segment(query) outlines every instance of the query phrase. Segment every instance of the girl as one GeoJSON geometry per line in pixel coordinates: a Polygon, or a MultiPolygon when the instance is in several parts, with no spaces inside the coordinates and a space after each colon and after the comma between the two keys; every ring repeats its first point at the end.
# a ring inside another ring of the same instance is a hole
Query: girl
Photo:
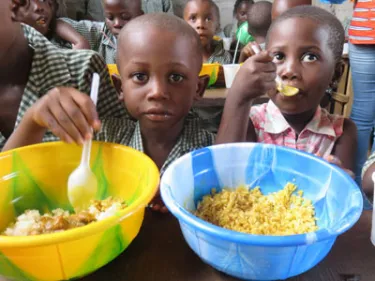
{"type": "Polygon", "coordinates": [[[344,42],[344,29],[337,18],[325,10],[311,6],[299,6],[289,10],[277,18],[272,24],[267,37],[267,50],[253,56],[246,61],[238,73],[226,101],[223,117],[218,136],[218,142],[254,141],[290,147],[322,156],[348,170],[353,170],[355,157],[356,143],[356,128],[353,122],[340,116],[331,115],[325,110],[321,108],[319,104],[327,88],[339,79],[342,73],[341,55],[344,42]],[[299,89],[299,94],[291,97],[284,96],[276,90],[275,76],[280,76],[283,83],[299,89]],[[269,94],[270,102],[250,108],[252,101],[264,93],[269,94]]]}

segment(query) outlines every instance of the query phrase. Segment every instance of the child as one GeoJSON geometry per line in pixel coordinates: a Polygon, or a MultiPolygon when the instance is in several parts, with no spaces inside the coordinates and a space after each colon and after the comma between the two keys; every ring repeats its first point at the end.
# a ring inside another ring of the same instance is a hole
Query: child
{"type": "MultiPolygon", "coordinates": [[[[236,0],[234,7],[233,14],[233,16],[235,20],[235,24],[228,24],[228,25],[224,27],[224,33],[227,37],[234,38],[236,34],[237,29],[244,23],[247,21],[247,12],[249,8],[255,2],[252,0],[236,0]]],[[[248,33],[248,36],[252,37],[248,33]]]]}
{"type": "Polygon", "coordinates": [[[272,20],[273,20],[286,11],[294,7],[304,5],[312,5],[312,0],[274,0],[272,7],[272,20]]]}
{"type": "MultiPolygon", "coordinates": [[[[98,54],[91,51],[62,50],[53,45],[41,34],[29,26],[11,20],[11,11],[8,1],[0,1],[0,102],[2,110],[0,110],[0,150],[4,145],[6,141],[23,118],[25,113],[31,106],[48,93],[53,93],[63,96],[67,96],[78,91],[86,94],[90,94],[91,77],[94,72],[100,73],[101,81],[98,104],[98,112],[100,117],[111,116],[119,117],[128,115],[119,101],[110,80],[106,66],[98,54]]],[[[50,133],[46,133],[42,141],[51,141],[58,139],[50,133]]]]}
{"type": "Polygon", "coordinates": [[[77,32],[73,28],[67,24],[62,24],[64,30],[65,25],[65,32],[59,32],[60,28],[57,28],[56,23],[56,18],[61,14],[60,10],[62,6],[57,0],[39,1],[41,0],[25,0],[21,1],[17,0],[13,0],[12,13],[12,19],[29,25],[34,28],[50,40],[55,45],[62,48],[85,49],[89,48],[88,42],[77,32]]]}
{"type": "Polygon", "coordinates": [[[329,85],[338,80],[342,73],[342,67],[341,58],[344,40],[344,30],[338,19],[330,13],[322,9],[311,6],[299,6],[289,10],[277,18],[272,24],[267,37],[267,50],[253,56],[246,61],[239,71],[231,88],[226,101],[223,117],[218,136],[218,142],[252,141],[286,146],[319,155],[339,164],[345,169],[353,170],[356,146],[356,127],[352,121],[343,117],[330,114],[319,106],[320,101],[329,85]],[[277,91],[275,80],[277,74],[285,85],[293,86],[299,89],[299,94],[292,97],[286,97],[277,91]],[[250,108],[252,101],[267,92],[271,99],[269,103],[250,108]]]}
{"type": "Polygon", "coordinates": [[[65,18],[64,21],[68,23],[83,36],[88,40],[91,49],[99,53],[104,59],[107,64],[115,64],[116,60],[117,38],[121,30],[130,20],[143,14],[141,6],[141,0],[102,0],[105,17],[105,22],[80,21],[78,22],[65,18]]]}
{"type": "Polygon", "coordinates": [[[218,6],[211,0],[189,0],[186,4],[184,11],[184,20],[195,29],[198,34],[200,38],[201,43],[203,47],[203,62],[208,63],[215,63],[226,64],[231,63],[231,56],[228,52],[224,50],[223,42],[215,40],[214,37],[215,33],[218,31],[220,23],[220,15],[218,6]]]}
{"type": "MultiPolygon", "coordinates": [[[[255,41],[260,47],[263,51],[265,48],[265,43],[268,30],[271,25],[272,21],[271,17],[272,5],[269,1],[260,1],[250,6],[247,19],[248,25],[248,32],[254,37],[255,41]]],[[[239,60],[240,63],[244,62],[247,58],[254,54],[252,47],[252,43],[250,43],[241,50],[241,54],[239,60]]]]}
{"type": "MultiPolygon", "coordinates": [[[[143,152],[150,156],[159,168],[162,175],[170,163],[186,153],[212,144],[215,136],[200,128],[197,118],[189,113],[194,101],[202,95],[208,81],[208,77],[198,77],[202,64],[202,51],[198,35],[182,20],[172,15],[155,13],[142,16],[135,19],[125,26],[119,37],[118,65],[122,80],[114,79],[117,88],[126,108],[136,121],[126,118],[118,119],[112,118],[102,119],[101,131],[95,136],[96,140],[119,143],[130,146],[143,152]]],[[[8,141],[5,149],[13,148],[40,142],[47,127],[64,141],[82,143],[84,139],[91,138],[90,126],[97,130],[100,128],[100,122],[95,111],[95,107],[88,96],[76,92],[65,98],[55,93],[51,93],[29,109],[19,127],[8,141]],[[71,106],[79,110],[74,117],[67,109],[71,106]]],[[[160,210],[160,199],[153,209],[160,210]]]]}

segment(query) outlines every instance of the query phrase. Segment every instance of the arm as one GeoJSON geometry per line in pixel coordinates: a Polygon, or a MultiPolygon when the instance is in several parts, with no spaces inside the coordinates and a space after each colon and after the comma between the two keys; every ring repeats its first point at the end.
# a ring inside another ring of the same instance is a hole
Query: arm
{"type": "Polygon", "coordinates": [[[86,140],[92,137],[91,127],[98,131],[100,128],[100,122],[94,105],[89,96],[80,92],[73,88],[54,88],[45,95],[30,107],[19,125],[8,140],[3,149],[3,151],[23,146],[41,142],[47,129],[62,140],[70,143],[74,142],[81,144],[86,140]]]}
{"type": "Polygon", "coordinates": [[[372,179],[372,176],[375,171],[375,153],[372,153],[371,155],[365,164],[363,169],[362,188],[364,190],[365,194],[373,194],[374,190],[374,183],[372,179]]]}
{"type": "Polygon", "coordinates": [[[74,50],[75,49],[90,49],[90,46],[87,40],[72,27],[72,26],[65,22],[61,20],[57,20],[56,25],[56,29],[55,31],[57,35],[66,41],[70,42],[72,45],[74,50]]]}
{"type": "Polygon", "coordinates": [[[256,141],[256,136],[253,124],[249,119],[250,107],[252,104],[254,99],[268,92],[276,89],[276,85],[275,81],[276,75],[276,67],[272,62],[272,57],[265,51],[253,56],[245,62],[238,72],[233,83],[232,87],[229,91],[224,108],[224,111],[216,140],[216,144],[232,142],[251,141],[256,141]]]}
{"type": "Polygon", "coordinates": [[[354,122],[349,119],[344,119],[343,132],[342,136],[338,139],[336,143],[333,151],[333,155],[337,157],[341,162],[342,167],[351,171],[354,171],[355,166],[355,162],[357,143],[357,130],[354,122]]]}

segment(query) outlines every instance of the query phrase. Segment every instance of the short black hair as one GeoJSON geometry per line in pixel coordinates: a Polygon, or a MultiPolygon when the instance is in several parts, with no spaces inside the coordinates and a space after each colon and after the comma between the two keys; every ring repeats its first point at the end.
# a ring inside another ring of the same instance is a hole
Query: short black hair
{"type": "Polygon", "coordinates": [[[126,35],[131,31],[135,30],[139,33],[140,32],[147,32],[151,29],[155,29],[159,30],[163,33],[172,33],[176,35],[176,40],[182,37],[184,38],[188,38],[188,41],[191,42],[191,48],[196,55],[198,62],[200,68],[202,64],[203,51],[200,39],[198,33],[186,22],[180,18],[176,16],[170,14],[164,13],[150,13],[135,18],[128,22],[122,29],[118,38],[117,62],[120,63],[121,46],[124,40],[127,40],[126,35]]]}
{"type": "Polygon", "coordinates": [[[237,9],[239,8],[242,3],[243,3],[247,4],[246,3],[250,5],[254,4],[254,0],[236,0],[236,1],[234,5],[233,15],[235,15],[237,13],[237,9]]]}
{"type": "Polygon", "coordinates": [[[282,22],[289,19],[296,18],[308,19],[314,21],[328,31],[328,45],[334,55],[336,62],[340,61],[342,57],[343,47],[345,39],[345,32],[343,26],[336,16],[329,12],[321,8],[309,5],[305,5],[301,6],[297,6],[288,10],[275,19],[270,27],[270,31],[276,26],[282,22]]]}
{"type": "Polygon", "coordinates": [[[212,0],[189,0],[185,3],[183,11],[185,11],[185,9],[189,2],[199,1],[203,2],[207,2],[209,3],[211,7],[213,7],[216,14],[217,20],[218,20],[217,24],[217,28],[220,28],[220,23],[221,19],[220,14],[220,10],[217,4],[212,0]]]}
{"type": "Polygon", "coordinates": [[[272,22],[272,3],[265,1],[259,1],[252,5],[249,9],[247,15],[248,15],[247,19],[248,25],[248,32],[253,36],[266,36],[272,22]]]}

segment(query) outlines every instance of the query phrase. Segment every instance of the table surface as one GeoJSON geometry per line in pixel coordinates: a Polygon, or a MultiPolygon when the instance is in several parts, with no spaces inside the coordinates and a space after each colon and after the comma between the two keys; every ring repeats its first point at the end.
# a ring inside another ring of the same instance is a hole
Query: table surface
{"type": "MultiPolygon", "coordinates": [[[[144,223],[139,234],[124,253],[108,265],[82,280],[87,281],[95,281],[110,280],[119,281],[123,280],[132,281],[231,281],[239,280],[223,274],[204,264],[185,242],[176,219],[170,214],[164,215],[147,211],[145,217],[144,223]]],[[[328,256],[317,266],[306,273],[288,280],[293,281],[375,281],[375,249],[370,240],[372,211],[364,211],[358,223],[350,230],[339,237],[328,256]]]]}

